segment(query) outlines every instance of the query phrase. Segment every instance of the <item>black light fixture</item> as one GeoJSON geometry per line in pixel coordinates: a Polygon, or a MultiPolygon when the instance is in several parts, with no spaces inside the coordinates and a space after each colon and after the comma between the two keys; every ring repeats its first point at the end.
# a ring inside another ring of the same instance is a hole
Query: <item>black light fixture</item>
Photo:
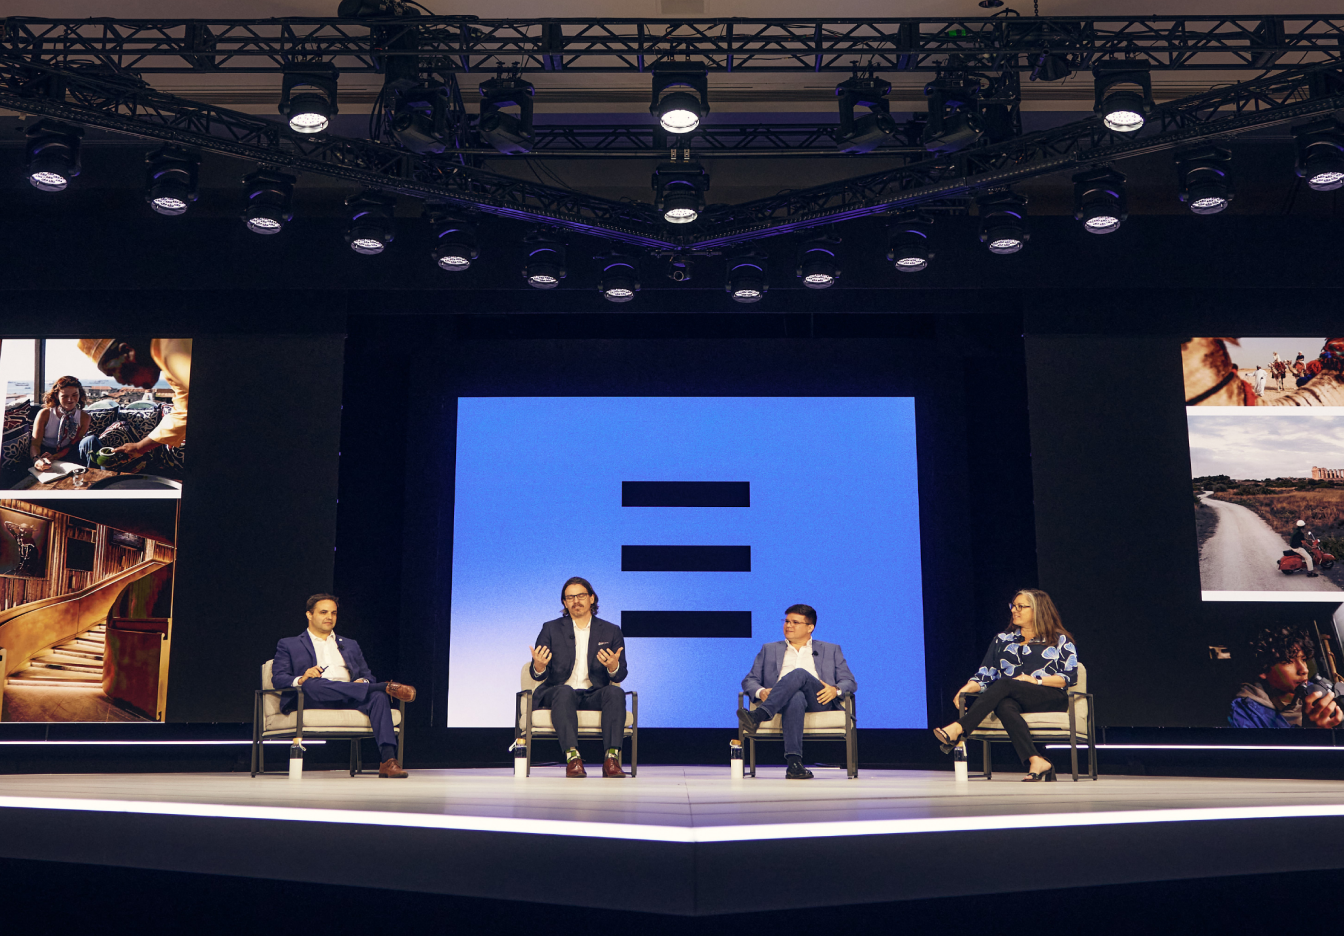
{"type": "Polygon", "coordinates": [[[691,255],[678,253],[669,254],[664,270],[667,277],[678,284],[692,280],[694,267],[691,255]]]}
{"type": "Polygon", "coordinates": [[[708,174],[698,162],[689,159],[689,152],[684,150],[673,150],[674,158],[685,155],[681,160],[659,163],[652,176],[655,207],[669,224],[681,224],[694,222],[705,209],[705,194],[710,182],[708,174]]]}
{"type": "Polygon", "coordinates": [[[889,103],[885,97],[891,90],[891,83],[870,73],[866,76],[859,76],[856,65],[854,76],[836,85],[835,92],[839,100],[839,127],[836,137],[837,146],[842,152],[854,154],[868,153],[878,148],[891,139],[897,132],[897,125],[889,110],[889,103]],[[858,117],[854,113],[856,107],[866,108],[868,113],[858,117]]]}
{"type": "Polygon", "coordinates": [[[709,111],[707,69],[703,63],[685,62],[668,62],[655,65],[653,69],[650,112],[657,118],[662,129],[671,134],[682,134],[694,131],[709,111]]]}
{"type": "Polygon", "coordinates": [[[395,224],[394,219],[395,197],[375,190],[366,190],[346,200],[348,222],[345,232],[345,241],[355,252],[366,255],[380,254],[395,238],[395,224]]]}
{"type": "Polygon", "coordinates": [[[736,302],[747,304],[758,302],[768,290],[767,276],[768,272],[766,255],[759,252],[750,252],[732,257],[728,260],[725,289],[736,302]]]}
{"type": "Polygon", "coordinates": [[[1004,255],[1018,253],[1030,238],[1025,218],[1026,197],[1008,191],[976,198],[980,218],[979,238],[993,254],[1004,255]]]}
{"type": "Polygon", "coordinates": [[[925,271],[934,254],[930,249],[932,217],[916,213],[898,216],[887,229],[887,259],[893,263],[897,271],[905,273],[925,271]]]}
{"type": "Polygon", "coordinates": [[[279,233],[292,218],[291,209],[295,177],[281,172],[260,168],[241,179],[246,193],[247,202],[242,216],[248,229],[255,233],[266,235],[279,233]]]}
{"type": "Polygon", "coordinates": [[[520,155],[530,152],[535,145],[535,131],[533,125],[533,98],[536,90],[531,83],[518,77],[517,73],[510,77],[503,77],[502,68],[499,75],[480,84],[479,88],[482,98],[477,128],[482,139],[503,155],[520,155]],[[517,107],[517,114],[503,110],[509,107],[517,107]]]}
{"type": "Polygon", "coordinates": [[[1036,59],[1029,77],[1031,81],[1044,81],[1048,82],[1062,80],[1071,76],[1073,72],[1072,64],[1068,55],[1060,53],[1053,53],[1046,47],[1036,59]]]}
{"type": "Polygon", "coordinates": [[[461,272],[470,268],[472,262],[479,257],[478,239],[475,225],[454,207],[439,202],[426,202],[423,216],[430,225],[434,240],[432,256],[439,268],[449,272],[461,272]]]}
{"type": "Polygon", "coordinates": [[[1234,196],[1234,189],[1230,175],[1231,152],[1223,147],[1205,146],[1182,151],[1176,157],[1179,185],[1179,200],[1187,205],[1194,214],[1204,215],[1220,213],[1227,208],[1234,196]]]}
{"type": "Polygon", "coordinates": [[[84,132],[83,128],[51,120],[41,120],[26,130],[26,169],[30,183],[40,191],[55,192],[64,190],[73,178],[80,174],[80,142],[84,132]]]}
{"type": "Polygon", "coordinates": [[[1125,189],[1125,176],[1109,168],[1102,168],[1074,175],[1073,180],[1075,187],[1075,219],[1083,222],[1084,230],[1095,235],[1116,232],[1127,217],[1127,205],[1125,189]]]}
{"type": "Polygon", "coordinates": [[[147,177],[145,198],[155,212],[167,216],[179,216],[186,212],[190,204],[196,202],[198,195],[198,176],[200,160],[200,155],[173,145],[165,145],[146,155],[147,177]]]}
{"type": "Polygon", "coordinates": [[[329,63],[304,63],[285,66],[282,81],[282,97],[277,110],[288,118],[288,126],[297,133],[314,134],[328,129],[330,118],[338,112],[337,99],[337,68],[329,63]]]}
{"type": "Polygon", "coordinates": [[[609,302],[622,303],[630,301],[640,289],[638,266],[639,262],[637,257],[617,253],[596,257],[603,268],[598,289],[609,302]]]}
{"type": "Polygon", "coordinates": [[[403,90],[399,89],[393,92],[393,112],[390,122],[391,135],[406,149],[417,154],[442,154],[451,144],[453,125],[447,88],[439,83],[428,86],[422,85],[403,90]]]}
{"type": "Polygon", "coordinates": [[[524,238],[524,245],[526,253],[523,274],[528,285],[538,289],[551,289],[557,287],[560,281],[567,276],[566,261],[567,252],[565,244],[549,232],[537,228],[524,238]]]}
{"type": "Polygon", "coordinates": [[[1334,191],[1344,186],[1344,127],[1333,117],[1292,128],[1298,150],[1296,165],[1297,176],[1306,180],[1309,187],[1316,191],[1334,191]]]}
{"type": "Polygon", "coordinates": [[[837,237],[818,237],[803,242],[799,247],[798,262],[796,275],[802,280],[804,286],[810,289],[823,289],[831,287],[842,274],[838,263],[837,252],[841,240],[837,237]]]}
{"type": "Polygon", "coordinates": [[[977,143],[986,131],[979,110],[980,85],[977,80],[959,72],[941,73],[926,85],[924,91],[929,100],[927,123],[919,142],[929,152],[944,154],[960,151],[977,143]]]}
{"type": "Polygon", "coordinates": [[[1145,61],[1117,60],[1102,60],[1093,67],[1095,103],[1094,110],[1102,119],[1105,126],[1113,131],[1125,133],[1135,132],[1143,127],[1147,118],[1155,109],[1151,89],[1150,64],[1145,61]]]}

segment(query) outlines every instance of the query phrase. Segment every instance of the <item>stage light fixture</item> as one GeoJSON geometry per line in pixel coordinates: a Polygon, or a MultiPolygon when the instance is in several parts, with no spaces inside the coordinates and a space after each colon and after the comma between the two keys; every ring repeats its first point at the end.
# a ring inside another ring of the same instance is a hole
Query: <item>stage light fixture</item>
{"type": "Polygon", "coordinates": [[[1292,128],[1298,150],[1296,165],[1297,176],[1306,180],[1309,187],[1316,191],[1334,191],[1344,186],[1344,128],[1336,119],[1328,118],[1292,128]]]}
{"type": "Polygon", "coordinates": [[[1127,216],[1127,205],[1125,189],[1125,176],[1107,167],[1078,174],[1073,177],[1075,188],[1075,219],[1083,222],[1084,228],[1088,233],[1105,234],[1117,231],[1127,216]]]}
{"type": "Polygon", "coordinates": [[[1030,238],[1025,219],[1026,197],[1008,191],[980,197],[976,199],[980,217],[979,239],[993,254],[1004,255],[1018,253],[1030,238]]]}
{"type": "Polygon", "coordinates": [[[345,232],[345,241],[355,252],[366,255],[380,254],[395,238],[395,224],[394,219],[395,197],[375,190],[366,190],[346,200],[348,222],[345,232]]]}
{"type": "Polygon", "coordinates": [[[567,276],[566,261],[567,252],[565,244],[550,233],[542,230],[535,230],[524,237],[526,256],[523,274],[528,285],[538,289],[553,289],[567,276]]]}
{"type": "Polygon", "coordinates": [[[447,87],[436,84],[428,87],[422,85],[392,92],[394,104],[390,127],[392,136],[406,149],[417,154],[441,154],[450,147],[453,127],[447,87]]]}
{"type": "Polygon", "coordinates": [[[833,286],[842,273],[837,261],[837,252],[841,239],[834,237],[819,237],[803,242],[799,248],[798,263],[796,275],[802,280],[804,286],[810,289],[825,289],[833,286]]]}
{"type": "Polygon", "coordinates": [[[736,302],[747,304],[758,302],[768,290],[767,276],[768,272],[766,255],[758,252],[750,252],[732,257],[728,261],[725,289],[736,302]]]}
{"type": "Polygon", "coordinates": [[[614,303],[629,302],[640,289],[638,266],[639,262],[637,257],[615,253],[595,258],[603,265],[599,288],[605,299],[614,303]]]}
{"type": "Polygon", "coordinates": [[[328,129],[330,118],[338,112],[337,99],[337,69],[329,63],[309,63],[285,66],[283,74],[281,102],[278,107],[279,112],[288,118],[288,126],[297,133],[314,134],[328,129]]]}
{"type": "Polygon", "coordinates": [[[932,224],[932,217],[921,214],[908,214],[897,217],[887,229],[888,250],[886,256],[894,265],[897,271],[905,273],[924,271],[935,254],[929,249],[932,224]]]}
{"type": "Polygon", "coordinates": [[[957,152],[976,144],[986,131],[979,110],[980,85],[977,80],[961,73],[940,74],[925,86],[924,93],[929,98],[927,122],[919,143],[929,152],[943,154],[957,152]]]}
{"type": "Polygon", "coordinates": [[[518,77],[516,73],[510,77],[502,77],[502,69],[499,75],[480,84],[479,88],[482,99],[477,129],[482,139],[502,154],[519,155],[530,152],[535,145],[535,133],[533,119],[535,88],[531,83],[518,77]],[[516,106],[516,115],[503,109],[516,106]]]}
{"type": "Polygon", "coordinates": [[[1051,53],[1047,48],[1038,57],[1029,76],[1029,80],[1036,81],[1057,81],[1065,79],[1071,76],[1073,72],[1072,64],[1067,54],[1051,53]]]}
{"type": "Polygon", "coordinates": [[[839,99],[839,128],[835,139],[841,152],[856,154],[872,152],[894,137],[898,128],[889,111],[889,103],[884,96],[892,90],[889,82],[870,73],[866,76],[860,76],[856,68],[854,76],[836,85],[835,92],[839,99]],[[855,118],[855,107],[867,108],[868,113],[855,118]]]}
{"type": "Polygon", "coordinates": [[[694,131],[709,111],[707,69],[703,63],[687,62],[666,62],[653,67],[651,112],[659,121],[661,127],[670,134],[683,134],[694,131]]]}
{"type": "Polygon", "coordinates": [[[432,256],[439,268],[451,272],[466,271],[479,256],[476,226],[447,205],[427,203],[425,207],[425,218],[429,221],[435,240],[432,256]]]}
{"type": "Polygon", "coordinates": [[[292,218],[291,204],[296,180],[294,176],[267,169],[259,169],[242,178],[242,183],[246,192],[247,202],[242,216],[248,229],[255,233],[266,235],[279,233],[292,218]]]}
{"type": "Polygon", "coordinates": [[[166,145],[146,155],[147,177],[145,198],[155,212],[167,216],[179,216],[186,212],[190,204],[196,201],[198,196],[198,176],[200,160],[200,155],[175,146],[166,145]]]}
{"type": "Polygon", "coordinates": [[[1226,209],[1234,197],[1234,190],[1229,173],[1231,154],[1226,148],[1207,146],[1184,151],[1176,155],[1180,201],[1188,205],[1193,213],[1201,215],[1216,214],[1226,209]]]}
{"type": "Polygon", "coordinates": [[[26,167],[30,183],[40,191],[55,192],[64,190],[72,179],[80,175],[80,142],[84,132],[83,128],[51,120],[41,120],[26,130],[26,167]]]}
{"type": "Polygon", "coordinates": [[[660,163],[652,175],[652,185],[655,195],[655,207],[669,224],[681,224],[694,222],[705,209],[705,192],[709,186],[709,175],[698,162],[689,159],[689,152],[677,149],[672,155],[687,154],[684,160],[660,163]]]}
{"type": "Polygon", "coordinates": [[[1103,60],[1093,67],[1095,101],[1094,110],[1102,119],[1105,126],[1114,131],[1125,133],[1136,132],[1144,126],[1146,119],[1155,109],[1151,89],[1150,65],[1146,62],[1125,60],[1103,60]]]}

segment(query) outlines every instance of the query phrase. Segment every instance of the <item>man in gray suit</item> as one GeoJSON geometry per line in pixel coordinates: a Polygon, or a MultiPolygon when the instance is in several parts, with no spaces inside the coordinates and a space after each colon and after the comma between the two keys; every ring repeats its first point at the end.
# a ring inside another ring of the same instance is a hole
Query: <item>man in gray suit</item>
{"type": "Polygon", "coordinates": [[[742,729],[753,736],[761,724],[781,714],[787,766],[786,779],[810,779],[814,776],[802,764],[802,739],[805,713],[841,709],[841,696],[856,692],[856,681],[845,660],[840,645],[811,640],[817,618],[816,611],[808,605],[796,604],[787,609],[783,623],[785,640],[765,644],[758,653],[751,669],[742,682],[743,689],[761,703],[753,710],[739,709],[738,716],[742,729]]]}

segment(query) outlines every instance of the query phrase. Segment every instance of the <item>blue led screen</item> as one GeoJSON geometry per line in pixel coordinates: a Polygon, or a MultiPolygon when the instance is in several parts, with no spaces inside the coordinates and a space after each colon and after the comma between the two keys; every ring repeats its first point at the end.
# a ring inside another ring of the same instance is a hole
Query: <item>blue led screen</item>
{"type": "Polygon", "coordinates": [[[736,693],[762,642],[781,640],[784,610],[793,603],[811,604],[819,613],[814,639],[840,644],[857,680],[860,721],[865,727],[923,728],[926,718],[915,419],[913,398],[766,398],[460,398],[458,412],[448,723],[449,727],[509,726],[521,671],[542,622],[560,616],[561,584],[573,574],[590,579],[599,598],[599,615],[627,631],[628,690],[638,690],[641,727],[735,727],[736,693]]]}

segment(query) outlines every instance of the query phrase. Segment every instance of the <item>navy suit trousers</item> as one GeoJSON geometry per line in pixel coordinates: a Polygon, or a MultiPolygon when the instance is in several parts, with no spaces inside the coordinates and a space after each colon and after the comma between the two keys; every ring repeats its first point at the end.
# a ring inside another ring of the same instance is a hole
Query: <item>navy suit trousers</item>
{"type": "Polygon", "coordinates": [[[387,746],[396,747],[397,742],[391,714],[391,701],[385,690],[386,683],[365,683],[333,681],[318,677],[305,680],[301,688],[304,693],[304,709],[356,709],[369,717],[380,753],[384,752],[387,746]]]}
{"type": "Polygon", "coordinates": [[[549,686],[538,689],[534,694],[535,708],[550,708],[552,721],[563,753],[577,746],[577,710],[598,710],[602,711],[601,724],[604,749],[622,749],[626,713],[624,691],[617,685],[609,684],[603,687],[595,687],[585,690],[576,690],[567,685],[549,686]]]}
{"type": "Polygon", "coordinates": [[[786,756],[791,754],[801,756],[804,724],[804,715],[809,712],[829,711],[839,706],[838,699],[826,704],[818,703],[816,695],[826,687],[819,679],[804,669],[796,668],[783,676],[771,690],[768,698],[758,706],[771,716],[780,715],[786,756]]]}

